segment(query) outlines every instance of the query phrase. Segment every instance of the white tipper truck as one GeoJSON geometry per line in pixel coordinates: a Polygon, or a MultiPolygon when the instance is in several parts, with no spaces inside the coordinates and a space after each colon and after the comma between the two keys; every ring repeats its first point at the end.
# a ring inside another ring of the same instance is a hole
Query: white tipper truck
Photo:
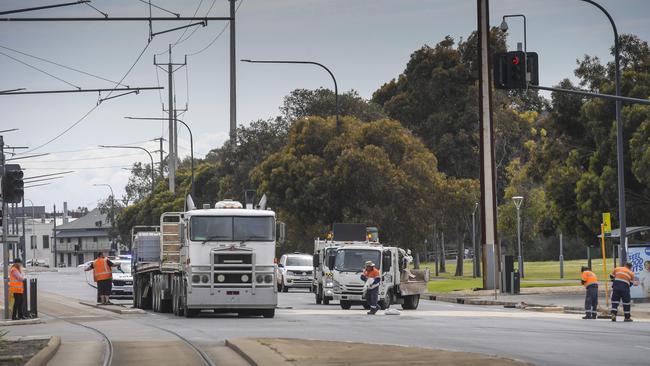
{"type": "MultiPolygon", "coordinates": [[[[257,209],[243,209],[240,202],[225,200],[215,204],[214,208],[204,204],[203,209],[196,209],[192,203],[187,211],[182,213],[165,213],[161,215],[160,226],[151,228],[139,227],[133,231],[133,252],[134,306],[144,309],[152,308],[155,312],[171,312],[179,316],[193,317],[203,310],[244,315],[259,315],[269,318],[274,317],[277,300],[274,259],[276,243],[276,220],[274,211],[257,209]]],[[[283,235],[284,227],[279,232],[283,235]]]]}
{"type": "Polygon", "coordinates": [[[332,232],[324,239],[317,238],[314,242],[314,249],[313,262],[314,272],[312,291],[315,295],[316,304],[321,304],[328,305],[333,298],[333,289],[332,272],[328,265],[328,258],[336,255],[336,250],[341,247],[351,245],[362,245],[371,242],[378,242],[378,236],[376,227],[368,227],[364,224],[350,223],[335,223],[332,228],[332,232]]]}
{"type": "Polygon", "coordinates": [[[329,257],[329,267],[332,268],[333,296],[334,300],[338,300],[342,309],[350,309],[352,305],[361,305],[365,308],[370,308],[365,298],[364,283],[360,278],[366,261],[373,261],[381,273],[381,280],[379,290],[379,305],[382,310],[389,308],[391,304],[400,304],[404,310],[412,310],[417,309],[420,297],[426,290],[429,279],[429,269],[417,270],[408,268],[409,254],[401,248],[385,246],[378,244],[367,244],[363,245],[351,245],[338,248],[335,257],[329,257]]]}

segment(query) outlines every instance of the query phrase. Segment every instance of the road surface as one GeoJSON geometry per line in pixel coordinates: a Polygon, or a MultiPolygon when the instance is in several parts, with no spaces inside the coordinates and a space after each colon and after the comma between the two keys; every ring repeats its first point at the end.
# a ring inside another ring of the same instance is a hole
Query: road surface
{"type": "Polygon", "coordinates": [[[10,336],[55,334],[62,336],[63,346],[51,364],[82,364],[89,362],[78,354],[95,355],[95,364],[100,365],[103,347],[102,336],[98,333],[74,324],[79,323],[98,329],[111,339],[114,348],[113,365],[135,365],[176,363],[186,365],[203,364],[199,354],[177,336],[181,336],[197,346],[214,360],[230,359],[239,363],[224,345],[226,339],[246,337],[273,337],[377,343],[483,353],[525,361],[540,365],[650,365],[650,322],[614,323],[607,320],[582,320],[580,315],[541,313],[495,307],[454,304],[422,300],[417,311],[402,311],[400,316],[377,315],[370,317],[359,307],[344,311],[337,305],[315,305],[313,295],[300,290],[279,294],[279,304],[275,319],[239,318],[234,315],[205,313],[194,319],[178,318],[170,314],[119,315],[78,304],[78,300],[95,301],[95,291],[86,284],[83,273],[76,269],[55,273],[42,273],[37,275],[40,290],[39,307],[44,324],[10,327],[10,336]]]}

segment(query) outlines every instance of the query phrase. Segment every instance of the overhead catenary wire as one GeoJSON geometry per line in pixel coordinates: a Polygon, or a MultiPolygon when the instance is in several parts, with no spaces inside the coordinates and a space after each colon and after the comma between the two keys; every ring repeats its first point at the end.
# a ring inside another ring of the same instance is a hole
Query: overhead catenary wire
{"type": "MultiPolygon", "coordinates": [[[[186,55],[188,56],[192,56],[197,55],[203,52],[212,46],[221,36],[228,28],[230,24],[230,21],[228,21],[218,34],[203,48],[195,52],[193,52],[186,55]]],[[[244,0],[240,0],[240,2],[235,10],[235,12],[237,12],[241,6],[243,4],[244,0]]]]}
{"type": "Polygon", "coordinates": [[[35,66],[14,57],[7,54],[3,52],[0,52],[0,54],[21,64],[44,74],[64,83],[77,89],[81,89],[81,87],[71,83],[66,80],[65,80],[35,66]]]}
{"type": "Polygon", "coordinates": [[[41,57],[22,51],[2,45],[0,45],[0,48],[14,52],[34,59],[54,65],[62,68],[89,76],[100,80],[109,82],[117,85],[121,85],[127,87],[127,85],[119,83],[113,80],[100,76],[69,66],[41,57]]]}
{"type": "Polygon", "coordinates": [[[23,171],[40,170],[59,170],[63,169],[86,170],[109,169],[116,169],[129,168],[133,165],[119,165],[117,166],[102,166],[80,167],[68,167],[70,166],[62,167],[27,167],[21,166],[23,171]]]}
{"type": "Polygon", "coordinates": [[[104,16],[104,17],[108,18],[108,14],[104,12],[103,12],[94,6],[92,5],[88,2],[86,3],[84,3],[88,6],[104,16]]]}
{"type": "MultiPolygon", "coordinates": [[[[30,152],[38,150],[45,146],[46,146],[55,141],[64,135],[75,127],[83,121],[94,111],[101,105],[97,103],[80,118],[71,125],[61,132],[54,137],[30,150],[25,152],[30,152]]],[[[136,59],[131,66],[120,80],[121,81],[117,82],[114,89],[118,88],[124,80],[130,73],[140,60],[146,51],[149,47],[151,43],[149,40],[136,59]]],[[[111,96],[113,92],[112,91],[108,93],[107,97],[111,96]]]]}
{"type": "Polygon", "coordinates": [[[177,13],[170,10],[164,8],[160,6],[156,5],[149,0],[136,0],[147,5],[158,9],[173,15],[177,17],[180,17],[180,13],[177,13]]]}
{"type": "Polygon", "coordinates": [[[85,158],[63,159],[41,160],[35,160],[29,161],[35,163],[47,163],[68,162],[83,161],[106,160],[119,158],[126,157],[139,156],[142,154],[136,153],[131,153],[129,154],[122,154],[106,156],[89,157],[85,158]]]}
{"type": "MultiPolygon", "coordinates": [[[[195,27],[185,39],[181,39],[187,32],[187,27],[183,32],[179,38],[171,45],[172,49],[177,45],[183,43],[189,39],[195,34],[199,27],[195,27]]],[[[208,10],[205,14],[205,17],[209,16],[213,8],[216,3],[216,0],[213,0],[208,10]]],[[[201,0],[194,13],[193,17],[195,17],[202,4],[204,0],[201,0]]],[[[167,49],[165,49],[155,54],[159,56],[167,53],[170,51],[167,49]]],[[[187,23],[190,24],[192,23],[187,23]]]]}

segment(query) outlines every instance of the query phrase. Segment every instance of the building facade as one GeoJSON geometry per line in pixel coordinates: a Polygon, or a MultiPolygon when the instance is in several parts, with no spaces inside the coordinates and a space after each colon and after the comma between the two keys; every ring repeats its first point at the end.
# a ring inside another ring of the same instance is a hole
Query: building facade
{"type": "Polygon", "coordinates": [[[112,242],[110,238],[110,230],[111,226],[107,218],[107,215],[102,213],[96,208],[83,217],[56,227],[55,238],[55,243],[52,247],[53,252],[56,256],[57,265],[66,267],[77,266],[94,259],[101,252],[108,254],[114,254],[112,242]]]}

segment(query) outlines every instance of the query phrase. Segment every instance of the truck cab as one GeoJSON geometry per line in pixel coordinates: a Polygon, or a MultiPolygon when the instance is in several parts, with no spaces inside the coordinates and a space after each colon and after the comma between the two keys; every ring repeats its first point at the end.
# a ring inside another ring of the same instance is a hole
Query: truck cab
{"type": "Polygon", "coordinates": [[[364,283],[360,277],[364,269],[365,261],[373,261],[381,272],[381,280],[379,288],[379,305],[382,310],[386,309],[393,304],[401,304],[403,309],[409,310],[418,308],[420,295],[425,292],[429,276],[428,270],[412,270],[407,268],[407,252],[400,248],[369,244],[371,245],[355,245],[338,248],[335,257],[330,257],[329,264],[332,269],[333,289],[333,296],[335,300],[339,300],[341,308],[350,309],[352,305],[361,305],[365,308],[369,308],[364,295],[364,283]]]}

